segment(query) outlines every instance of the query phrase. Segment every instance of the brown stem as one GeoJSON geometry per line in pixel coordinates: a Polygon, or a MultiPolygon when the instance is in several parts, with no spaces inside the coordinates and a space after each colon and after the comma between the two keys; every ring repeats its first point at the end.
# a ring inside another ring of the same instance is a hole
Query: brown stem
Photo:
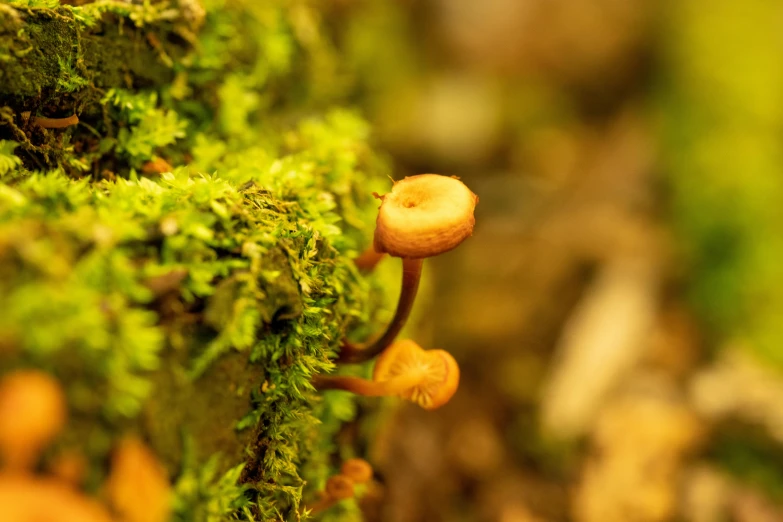
{"type": "Polygon", "coordinates": [[[374,341],[363,344],[354,344],[344,340],[337,361],[344,363],[358,363],[368,361],[381,353],[394,341],[406,322],[410,314],[418,289],[422,271],[423,259],[402,258],[403,265],[402,284],[401,291],[394,317],[383,334],[374,341]]]}
{"type": "Polygon", "coordinates": [[[421,375],[408,374],[397,376],[385,381],[379,382],[364,379],[356,377],[344,376],[326,376],[318,375],[314,376],[312,382],[316,389],[321,391],[326,390],[340,390],[347,391],[365,396],[377,397],[378,396],[393,396],[405,391],[419,384],[421,380],[421,375]]]}
{"type": "Polygon", "coordinates": [[[57,118],[35,117],[33,119],[33,124],[37,125],[43,128],[65,128],[79,123],[78,115],[74,114],[65,118],[57,118]]]}
{"type": "Polygon", "coordinates": [[[372,245],[371,245],[360,254],[361,255],[354,260],[355,265],[361,270],[367,272],[372,271],[375,267],[383,258],[385,254],[376,252],[372,245]]]}

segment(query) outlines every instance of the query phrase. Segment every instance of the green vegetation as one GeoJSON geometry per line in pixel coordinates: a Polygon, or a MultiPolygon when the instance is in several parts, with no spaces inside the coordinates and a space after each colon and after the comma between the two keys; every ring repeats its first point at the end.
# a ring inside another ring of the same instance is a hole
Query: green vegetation
{"type": "Polygon", "coordinates": [[[783,168],[779,144],[783,115],[783,103],[779,94],[783,86],[783,68],[774,47],[780,33],[775,18],[779,6],[762,0],[756,0],[739,5],[727,0],[701,3],[701,7],[671,4],[667,43],[670,81],[664,95],[666,170],[671,173],[672,202],[677,229],[691,268],[693,299],[712,333],[723,343],[728,338],[744,341],[766,359],[783,365],[783,353],[779,348],[783,339],[783,325],[779,320],[783,307],[783,266],[779,262],[783,249],[781,210],[783,206],[783,179],[778,174],[783,168]]]}
{"type": "Polygon", "coordinates": [[[361,277],[350,259],[367,243],[375,209],[371,193],[386,190],[388,169],[368,145],[369,128],[354,112],[340,107],[351,83],[318,15],[305,1],[193,1],[131,3],[101,0],[78,6],[28,0],[0,6],[0,308],[0,374],[21,367],[42,367],[59,378],[67,390],[71,419],[59,446],[82,448],[90,463],[88,484],[95,491],[105,475],[106,457],[116,439],[129,431],[141,434],[167,466],[175,487],[177,520],[297,520],[306,481],[312,495],[329,474],[336,430],[354,415],[353,399],[342,393],[319,399],[309,385],[312,374],[334,368],[330,358],[347,332],[371,330],[380,296],[377,286],[361,277]],[[40,127],[34,118],[63,118],[76,113],[81,123],[61,129],[40,127]]]}
{"type": "Polygon", "coordinates": [[[778,464],[783,457],[783,452],[777,442],[757,428],[740,424],[723,426],[707,449],[707,456],[716,462],[732,476],[743,483],[759,489],[776,502],[783,502],[783,475],[778,464]]]}
{"type": "MultiPolygon", "coordinates": [[[[776,18],[780,3],[755,0],[739,5],[727,0],[688,5],[670,2],[666,47],[669,76],[663,92],[665,171],[669,172],[675,230],[689,266],[687,276],[692,302],[700,313],[712,347],[719,349],[728,344],[753,352],[763,363],[783,368],[783,323],[779,320],[783,310],[783,219],[783,184],[780,139],[783,126],[783,67],[774,48],[780,36],[776,18]]],[[[762,490],[778,503],[783,499],[783,479],[779,467],[781,452],[778,443],[750,430],[722,426],[715,430],[707,456],[743,483],[762,490]]]]}

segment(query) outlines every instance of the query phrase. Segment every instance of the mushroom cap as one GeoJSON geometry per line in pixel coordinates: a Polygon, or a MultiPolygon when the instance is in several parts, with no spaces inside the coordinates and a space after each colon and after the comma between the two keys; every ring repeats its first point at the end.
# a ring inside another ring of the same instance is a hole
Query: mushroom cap
{"type": "Polygon", "coordinates": [[[125,522],[165,522],[170,519],[171,489],[165,469],[151,450],[138,439],[130,437],[119,442],[112,455],[110,474],[106,483],[106,494],[112,506],[125,522]]]}
{"type": "Polygon", "coordinates": [[[409,340],[400,340],[392,344],[378,357],[373,374],[373,381],[382,382],[403,376],[418,376],[418,384],[412,386],[399,394],[400,397],[415,403],[427,410],[433,410],[447,403],[456,391],[459,383],[459,368],[457,363],[450,353],[444,350],[423,350],[416,342],[409,340]]]}
{"type": "Polygon", "coordinates": [[[341,474],[349,478],[356,484],[361,484],[369,481],[373,475],[373,470],[371,465],[366,460],[359,458],[352,458],[343,462],[340,470],[341,474]]]}
{"type": "Polygon", "coordinates": [[[374,239],[374,249],[378,252],[404,258],[422,258],[435,256],[453,249],[472,234],[475,222],[474,211],[478,198],[467,186],[456,178],[435,174],[423,174],[409,177],[394,183],[391,192],[379,197],[382,201],[377,218],[374,239]]]}
{"type": "Polygon", "coordinates": [[[349,477],[342,475],[335,475],[327,479],[324,491],[327,497],[336,500],[341,500],[354,497],[354,482],[349,477]]]}
{"type": "Polygon", "coordinates": [[[67,449],[56,455],[49,465],[49,470],[53,476],[68,484],[75,486],[81,485],[86,477],[88,469],[88,463],[85,456],[80,452],[74,449],[67,449]]]}
{"type": "Polygon", "coordinates": [[[3,522],[112,522],[107,510],[94,499],[87,497],[64,483],[55,479],[33,477],[33,475],[0,473],[0,503],[3,522]]]}
{"type": "Polygon", "coordinates": [[[0,380],[0,459],[6,466],[17,469],[31,466],[39,456],[40,452],[62,429],[66,421],[66,401],[59,382],[49,374],[38,370],[19,370],[8,374],[0,380]]]}

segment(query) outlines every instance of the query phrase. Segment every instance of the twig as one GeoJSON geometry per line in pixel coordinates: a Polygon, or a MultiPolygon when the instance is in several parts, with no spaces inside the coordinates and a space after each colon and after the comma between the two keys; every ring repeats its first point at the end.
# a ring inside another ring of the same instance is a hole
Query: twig
{"type": "Polygon", "coordinates": [[[56,128],[65,128],[79,123],[78,115],[74,114],[65,118],[56,118],[34,117],[33,120],[33,124],[37,125],[43,128],[47,128],[51,129],[56,128]]]}

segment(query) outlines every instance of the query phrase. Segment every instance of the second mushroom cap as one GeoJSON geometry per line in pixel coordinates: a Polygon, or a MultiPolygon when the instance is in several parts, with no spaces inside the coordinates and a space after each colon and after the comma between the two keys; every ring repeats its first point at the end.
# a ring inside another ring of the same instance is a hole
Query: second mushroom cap
{"type": "Polygon", "coordinates": [[[377,360],[373,374],[373,380],[377,382],[391,381],[396,378],[404,377],[417,384],[407,387],[399,393],[400,397],[418,404],[422,408],[429,410],[435,409],[445,404],[456,392],[459,382],[459,367],[451,354],[444,350],[423,350],[416,342],[409,340],[400,340],[391,345],[377,360]]]}

